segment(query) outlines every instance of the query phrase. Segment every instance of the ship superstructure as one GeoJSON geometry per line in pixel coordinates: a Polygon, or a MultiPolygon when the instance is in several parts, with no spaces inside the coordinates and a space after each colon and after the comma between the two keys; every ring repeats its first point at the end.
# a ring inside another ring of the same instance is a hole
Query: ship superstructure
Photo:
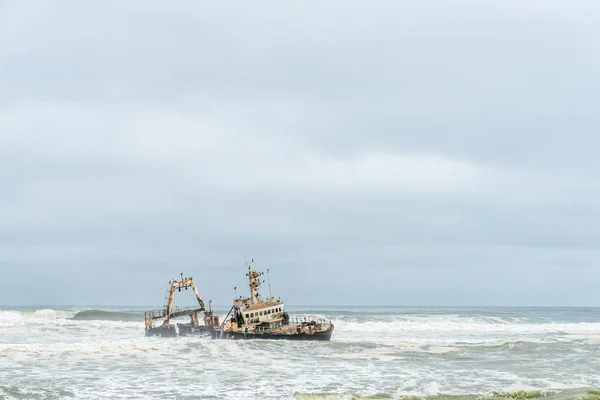
{"type": "Polygon", "coordinates": [[[219,338],[246,339],[253,338],[307,340],[329,340],[333,332],[334,326],[331,322],[320,318],[313,319],[300,317],[290,318],[281,299],[272,297],[270,293],[268,298],[263,298],[260,293],[259,288],[266,281],[259,279],[265,273],[254,270],[253,261],[247,265],[248,269],[247,275],[250,292],[250,296],[246,298],[241,297],[234,299],[232,308],[225,318],[224,323],[221,327],[215,327],[212,337],[219,338]]]}

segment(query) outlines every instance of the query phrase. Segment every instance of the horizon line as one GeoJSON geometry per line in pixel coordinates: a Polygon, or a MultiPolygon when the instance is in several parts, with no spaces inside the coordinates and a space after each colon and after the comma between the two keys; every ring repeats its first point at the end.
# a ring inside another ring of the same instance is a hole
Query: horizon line
{"type": "MultiPolygon", "coordinates": [[[[371,307],[382,308],[600,308],[600,304],[596,305],[438,305],[371,305],[345,305],[325,304],[321,305],[311,304],[286,304],[286,307],[317,307],[322,308],[326,307],[365,308],[371,307]]],[[[164,308],[164,306],[160,306],[145,304],[37,304],[0,304],[0,309],[7,309],[7,307],[44,307],[48,308],[57,307],[133,307],[137,308],[146,307],[156,309],[164,308]]],[[[230,304],[213,304],[211,308],[220,307],[230,307],[230,304]]],[[[196,304],[181,304],[181,306],[192,306],[196,304]]]]}

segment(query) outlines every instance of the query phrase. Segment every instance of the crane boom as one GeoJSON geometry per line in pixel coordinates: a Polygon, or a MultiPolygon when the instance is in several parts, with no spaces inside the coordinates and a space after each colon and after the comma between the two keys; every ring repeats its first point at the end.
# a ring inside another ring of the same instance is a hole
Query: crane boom
{"type": "Polygon", "coordinates": [[[174,296],[176,291],[181,292],[182,289],[187,290],[189,287],[193,290],[197,300],[200,307],[200,311],[203,311],[205,315],[205,321],[209,314],[212,318],[212,312],[206,310],[203,300],[196,286],[193,281],[193,277],[183,277],[183,274],[181,274],[181,280],[176,280],[175,278],[169,282],[170,284],[169,294],[166,307],[165,320],[163,323],[164,326],[169,326],[169,319],[171,318],[174,296]]]}
{"type": "Polygon", "coordinates": [[[167,292],[163,309],[145,312],[146,336],[152,336],[156,335],[165,336],[179,336],[179,329],[183,329],[182,334],[189,334],[195,332],[205,332],[213,330],[220,324],[218,315],[214,317],[210,300],[207,309],[200,293],[194,282],[192,277],[184,277],[182,273],[180,279],[173,278],[168,285],[167,292]],[[198,306],[188,307],[173,307],[175,293],[186,289],[191,288],[197,300],[198,306]],[[172,324],[171,320],[186,316],[191,317],[191,323],[176,323],[172,324]],[[201,311],[204,315],[204,328],[200,324],[198,315],[201,311]],[[162,324],[156,327],[153,325],[155,320],[163,320],[162,324]]]}

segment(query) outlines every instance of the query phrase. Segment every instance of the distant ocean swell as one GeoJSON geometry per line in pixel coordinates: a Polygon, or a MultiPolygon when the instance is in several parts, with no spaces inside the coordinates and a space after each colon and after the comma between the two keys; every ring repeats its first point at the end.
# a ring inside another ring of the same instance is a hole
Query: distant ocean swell
{"type": "Polygon", "coordinates": [[[129,312],[115,311],[93,310],[84,310],[76,313],[72,318],[74,320],[89,320],[112,321],[144,321],[144,314],[141,312],[129,312]]]}

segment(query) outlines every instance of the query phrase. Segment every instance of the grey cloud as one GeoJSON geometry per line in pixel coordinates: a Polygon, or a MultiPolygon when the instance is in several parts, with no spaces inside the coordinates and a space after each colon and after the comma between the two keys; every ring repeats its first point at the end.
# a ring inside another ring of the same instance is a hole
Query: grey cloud
{"type": "Polygon", "coordinates": [[[599,10],[594,2],[395,2],[262,3],[128,2],[86,3],[67,1],[50,6],[31,2],[5,2],[0,11],[0,259],[2,303],[122,303],[149,304],[159,300],[167,280],[180,272],[197,276],[211,299],[226,304],[233,286],[243,286],[243,256],[254,257],[273,271],[279,292],[289,303],[450,304],[599,304],[592,284],[598,259],[597,117],[599,10]],[[80,280],[94,281],[94,289],[64,295],[80,280]],[[24,276],[35,295],[9,282],[24,276]],[[125,283],[133,276],[144,291],[137,292],[125,283]]]}

